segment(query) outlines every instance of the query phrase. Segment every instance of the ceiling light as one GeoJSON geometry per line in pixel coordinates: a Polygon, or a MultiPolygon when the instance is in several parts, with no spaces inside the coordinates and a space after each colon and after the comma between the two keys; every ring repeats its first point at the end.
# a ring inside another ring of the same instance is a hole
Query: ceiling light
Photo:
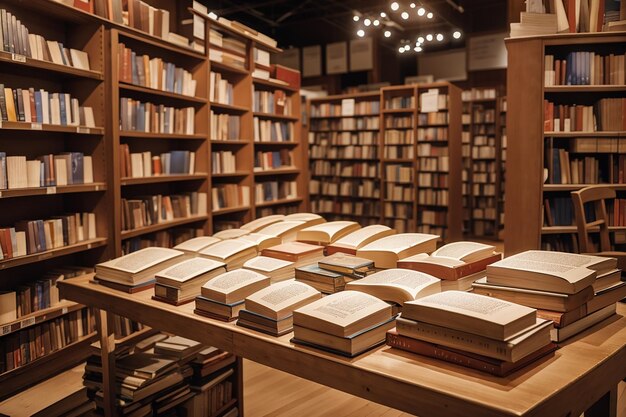
{"type": "Polygon", "coordinates": [[[419,36],[417,40],[420,44],[423,43],[424,43],[424,37],[420,36],[420,38],[419,36]]]}
{"type": "Polygon", "coordinates": [[[454,39],[460,39],[461,37],[461,32],[459,31],[455,31],[453,34],[454,39]]]}
{"type": "Polygon", "coordinates": [[[443,41],[444,37],[443,34],[440,33],[436,35],[436,40],[439,41],[443,41]]]}
{"type": "Polygon", "coordinates": [[[404,53],[404,47],[399,47],[398,52],[400,53],[404,53]]]}
{"type": "Polygon", "coordinates": [[[380,25],[380,21],[377,19],[376,18],[373,22],[374,27],[375,26],[379,26],[380,25]]]}
{"type": "Polygon", "coordinates": [[[368,18],[366,18],[363,23],[365,23],[363,24],[367,27],[371,25],[371,20],[368,18]]]}
{"type": "Polygon", "coordinates": [[[426,36],[426,40],[430,42],[431,41],[433,40],[433,35],[431,34],[427,34],[426,36]]]}
{"type": "Polygon", "coordinates": [[[416,52],[421,52],[423,50],[421,46],[417,46],[414,48],[416,52]]]}
{"type": "Polygon", "coordinates": [[[214,20],[217,20],[218,18],[217,14],[216,14],[213,12],[209,12],[208,15],[208,17],[214,20]]]}
{"type": "Polygon", "coordinates": [[[360,19],[361,18],[357,15],[355,15],[354,14],[353,19],[354,22],[358,22],[360,19]]]}
{"type": "Polygon", "coordinates": [[[407,51],[411,50],[410,49],[410,47],[408,44],[404,46],[404,50],[407,51]]]}
{"type": "Polygon", "coordinates": [[[410,6],[410,8],[415,8],[416,7],[415,3],[411,3],[410,6]]]}
{"type": "Polygon", "coordinates": [[[384,32],[384,36],[387,38],[391,37],[391,31],[387,30],[385,31],[384,32]]]}
{"type": "Polygon", "coordinates": [[[410,17],[409,16],[408,12],[404,11],[401,15],[402,19],[406,20],[410,17]]]}
{"type": "Polygon", "coordinates": [[[383,18],[387,17],[387,14],[384,12],[380,12],[380,17],[383,18]]]}
{"type": "Polygon", "coordinates": [[[426,12],[426,10],[422,7],[421,7],[417,10],[417,14],[420,16],[423,16],[426,12]]]}
{"type": "Polygon", "coordinates": [[[428,12],[427,17],[428,19],[432,19],[433,18],[433,14],[432,12],[428,12]]]}
{"type": "Polygon", "coordinates": [[[393,11],[397,11],[399,8],[399,4],[396,2],[392,2],[390,6],[393,11]]]}
{"type": "Polygon", "coordinates": [[[365,33],[363,29],[360,29],[357,31],[357,35],[360,37],[364,37],[365,33]]]}

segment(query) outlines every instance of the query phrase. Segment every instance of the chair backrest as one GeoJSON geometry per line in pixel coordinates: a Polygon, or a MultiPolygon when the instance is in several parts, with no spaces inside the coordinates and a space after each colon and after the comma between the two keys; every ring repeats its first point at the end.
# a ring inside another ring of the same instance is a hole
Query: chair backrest
{"type": "Polygon", "coordinates": [[[596,186],[590,186],[571,193],[576,221],[579,240],[579,246],[580,252],[585,253],[594,252],[589,236],[591,229],[599,228],[600,240],[600,251],[612,251],[610,240],[608,226],[608,218],[606,208],[605,200],[610,199],[615,199],[616,191],[609,186],[598,185],[596,186]],[[595,220],[587,222],[585,212],[585,203],[593,203],[593,208],[595,216],[595,220]]]}

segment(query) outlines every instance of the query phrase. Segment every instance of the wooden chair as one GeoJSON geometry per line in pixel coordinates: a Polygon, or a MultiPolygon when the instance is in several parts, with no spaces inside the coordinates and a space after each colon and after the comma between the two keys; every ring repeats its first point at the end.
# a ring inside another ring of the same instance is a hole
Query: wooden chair
{"type": "Polygon", "coordinates": [[[626,271],[626,252],[614,251],[611,244],[608,225],[608,219],[605,200],[610,199],[615,199],[616,195],[616,191],[608,186],[597,185],[586,187],[577,191],[571,191],[577,227],[580,253],[592,253],[595,255],[611,257],[617,258],[618,266],[622,271],[626,271]],[[585,203],[593,203],[593,208],[595,216],[595,220],[587,222],[585,211],[585,203]],[[600,247],[600,251],[596,253],[590,239],[590,233],[598,233],[599,227],[600,247]]]}

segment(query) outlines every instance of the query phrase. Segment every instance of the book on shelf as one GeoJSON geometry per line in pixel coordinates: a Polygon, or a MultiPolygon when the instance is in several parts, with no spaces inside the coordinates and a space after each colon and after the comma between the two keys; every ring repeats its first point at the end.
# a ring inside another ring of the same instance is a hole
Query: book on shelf
{"type": "Polygon", "coordinates": [[[250,328],[277,336],[290,332],[293,327],[293,311],[303,306],[321,298],[321,293],[308,285],[294,280],[290,280],[273,284],[247,297],[245,301],[245,309],[240,311],[237,324],[244,327],[250,328]]]}
{"type": "Polygon", "coordinates": [[[224,78],[221,73],[211,71],[209,75],[209,101],[222,104],[233,105],[234,103],[234,92],[233,85],[228,79],[224,78]]]}
{"type": "Polygon", "coordinates": [[[321,268],[316,263],[299,267],[295,269],[295,276],[296,280],[307,284],[319,291],[326,294],[330,294],[344,290],[346,281],[344,275],[321,268]]]}
{"type": "Polygon", "coordinates": [[[354,231],[338,239],[326,247],[326,251],[329,256],[337,252],[341,252],[349,254],[356,255],[356,251],[366,245],[381,238],[395,234],[395,230],[383,225],[370,225],[354,231]]]}
{"type": "Polygon", "coordinates": [[[491,284],[546,291],[551,291],[569,294],[575,294],[594,282],[598,272],[602,273],[616,268],[617,263],[616,259],[596,256],[575,254],[560,252],[553,252],[532,250],[517,254],[487,266],[487,282],[491,284]]]}
{"type": "Polygon", "coordinates": [[[525,306],[481,295],[460,291],[446,291],[421,298],[417,300],[405,302],[401,316],[406,319],[421,321],[430,324],[471,333],[488,338],[500,340],[506,340],[532,326],[536,324],[536,310],[525,306]]]}
{"type": "Polygon", "coordinates": [[[257,251],[260,252],[265,249],[271,247],[276,246],[282,243],[282,239],[279,237],[258,233],[250,233],[237,238],[237,239],[249,241],[256,243],[257,251]]]}
{"type": "Polygon", "coordinates": [[[255,183],[255,202],[258,204],[262,204],[267,202],[278,201],[286,199],[294,199],[298,197],[297,190],[297,181],[264,181],[255,183]]]}
{"type": "Polygon", "coordinates": [[[230,239],[218,242],[200,251],[198,255],[214,260],[225,263],[227,271],[231,271],[241,267],[248,260],[255,257],[257,254],[256,244],[250,241],[230,239]]]}
{"type": "Polygon", "coordinates": [[[210,115],[210,138],[213,140],[228,140],[237,141],[242,140],[240,137],[241,121],[241,117],[239,116],[227,114],[218,114],[211,110],[210,115]]]}
{"type": "Polygon", "coordinates": [[[253,170],[256,172],[263,172],[268,170],[287,169],[295,169],[293,162],[293,158],[292,151],[286,149],[282,149],[278,151],[270,151],[266,152],[260,151],[256,151],[254,155],[254,166],[253,170]]]}
{"type": "Polygon", "coordinates": [[[386,303],[368,294],[352,291],[344,291],[339,293],[329,295],[295,310],[293,314],[294,330],[293,342],[332,351],[345,356],[355,356],[383,342],[385,338],[385,332],[393,326],[391,307],[386,303]]]}
{"type": "Polygon", "coordinates": [[[261,255],[295,263],[293,264],[294,268],[316,262],[323,258],[323,247],[300,242],[287,242],[276,246],[265,249],[261,252],[261,255]]]}
{"type": "Polygon", "coordinates": [[[254,142],[292,142],[296,141],[296,134],[294,122],[277,121],[269,120],[264,120],[255,116],[253,119],[253,127],[254,129],[253,134],[254,142]]]}
{"type": "MultiPolygon", "coordinates": [[[[282,90],[278,89],[273,91],[259,90],[255,90],[253,93],[253,111],[261,113],[281,115],[292,115],[292,99],[282,90]]],[[[268,79],[269,77],[269,71],[267,71],[268,79]]]]}
{"type": "Polygon", "coordinates": [[[402,233],[381,238],[364,246],[357,250],[357,256],[373,260],[377,268],[395,268],[399,259],[402,259],[418,253],[431,252],[436,249],[436,243],[439,238],[437,235],[417,233],[402,233]]]}
{"type": "Polygon", "coordinates": [[[241,229],[247,230],[252,233],[257,232],[265,227],[270,225],[276,223],[283,221],[286,215],[278,214],[267,216],[258,218],[247,223],[241,226],[241,229]]]}
{"type": "Polygon", "coordinates": [[[250,188],[251,187],[237,184],[218,184],[212,188],[212,209],[217,210],[225,208],[242,207],[250,206],[250,188]]]}
{"type": "Polygon", "coordinates": [[[131,153],[130,148],[128,144],[120,144],[120,174],[122,178],[129,177],[135,178],[148,177],[162,175],[191,175],[195,173],[195,167],[196,161],[194,152],[179,150],[175,150],[158,155],[154,155],[149,151],[131,153]]]}
{"type": "Polygon", "coordinates": [[[445,245],[430,254],[420,253],[398,261],[398,267],[401,268],[411,269],[432,275],[438,278],[448,280],[455,280],[484,271],[488,265],[502,259],[502,253],[495,253],[495,246],[472,242],[454,242],[445,245]]]}
{"type": "Polygon", "coordinates": [[[598,310],[591,313],[568,325],[552,328],[550,334],[551,340],[556,343],[560,343],[570,338],[616,314],[616,304],[612,303],[598,310]]]}
{"type": "Polygon", "coordinates": [[[248,260],[243,264],[243,268],[257,272],[270,277],[272,284],[290,279],[294,277],[294,266],[293,262],[285,261],[283,260],[265,256],[257,256],[248,260]]]}
{"type": "Polygon", "coordinates": [[[268,225],[258,230],[258,233],[277,237],[281,238],[283,242],[288,242],[296,240],[297,232],[307,226],[306,222],[302,221],[292,220],[285,220],[280,222],[279,222],[268,225]]]}
{"type": "Polygon", "coordinates": [[[367,276],[375,271],[374,266],[374,262],[368,259],[357,257],[353,255],[345,254],[340,252],[325,257],[318,260],[318,266],[326,270],[335,272],[354,279],[360,279],[367,276]]]}
{"type": "Polygon", "coordinates": [[[203,284],[214,277],[226,272],[224,263],[217,261],[200,257],[185,260],[155,274],[155,299],[173,304],[178,305],[194,300],[196,296],[200,295],[200,289],[203,284]]]}
{"type": "Polygon", "coordinates": [[[617,54],[608,54],[604,55],[591,51],[574,51],[568,53],[560,59],[555,59],[555,55],[549,54],[544,56],[545,69],[544,72],[544,86],[549,87],[557,85],[625,85],[624,72],[624,65],[626,56],[617,54]]]}
{"type": "Polygon", "coordinates": [[[222,240],[213,236],[199,236],[194,238],[187,240],[175,246],[174,245],[174,249],[185,252],[190,254],[194,254],[198,253],[202,250],[212,245],[221,241],[222,240]]]}
{"type": "Polygon", "coordinates": [[[202,192],[192,192],[187,194],[171,195],[162,195],[142,196],[131,199],[122,198],[122,230],[131,230],[180,218],[188,218],[207,214],[207,194],[202,192]]]}
{"type": "Polygon", "coordinates": [[[195,313],[229,321],[233,320],[238,316],[238,312],[244,307],[244,301],[246,297],[270,285],[270,278],[260,273],[245,269],[240,269],[227,272],[212,279],[203,285],[201,289],[201,295],[196,298],[196,308],[195,313]]]}
{"type": "Polygon", "coordinates": [[[346,235],[351,233],[361,228],[361,227],[358,223],[351,221],[331,221],[307,227],[297,232],[296,239],[302,242],[326,246],[346,235]]]}
{"type": "Polygon", "coordinates": [[[107,281],[132,286],[148,282],[153,281],[156,273],[177,263],[183,259],[184,252],[172,249],[155,247],[149,247],[117,258],[112,260],[97,264],[95,267],[95,274],[99,281],[107,281]]]}
{"type": "Polygon", "coordinates": [[[374,296],[385,301],[394,303],[402,307],[406,301],[410,301],[433,294],[441,292],[441,281],[437,278],[420,272],[402,269],[389,269],[380,271],[358,280],[351,281],[346,284],[346,290],[360,291],[374,296]]]}
{"type": "Polygon", "coordinates": [[[212,174],[220,174],[235,173],[237,170],[236,155],[231,151],[219,151],[217,152],[211,152],[211,168],[212,174]]]}
{"type": "Polygon", "coordinates": [[[553,354],[557,347],[555,344],[548,344],[516,362],[505,361],[489,357],[420,340],[399,334],[396,330],[387,331],[386,345],[409,352],[459,365],[500,377],[505,377],[538,361],[543,358],[553,354]]]}
{"type": "MultiPolygon", "coordinates": [[[[0,326],[17,320],[18,314],[18,307],[17,296],[15,291],[0,291],[0,326]]],[[[30,297],[27,298],[30,300],[30,297]]]]}
{"type": "Polygon", "coordinates": [[[626,99],[622,98],[611,98],[609,97],[600,99],[591,105],[573,104],[559,104],[548,100],[544,100],[544,132],[548,133],[553,132],[576,132],[581,131],[585,132],[596,131],[623,131],[626,127],[626,121],[622,115],[626,106],[626,99]]]}
{"type": "Polygon", "coordinates": [[[195,134],[195,111],[193,107],[177,108],[148,102],[144,102],[130,98],[120,97],[120,128],[124,131],[132,131],[165,134],[172,134],[191,135],[195,134]]]}

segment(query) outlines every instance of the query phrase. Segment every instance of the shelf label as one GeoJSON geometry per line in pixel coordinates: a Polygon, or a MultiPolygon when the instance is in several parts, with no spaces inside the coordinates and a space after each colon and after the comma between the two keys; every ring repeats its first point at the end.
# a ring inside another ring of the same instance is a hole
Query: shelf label
{"type": "Polygon", "coordinates": [[[87,244],[87,249],[91,249],[92,247],[92,243],[88,243],[90,244],[87,244]]]}
{"type": "Polygon", "coordinates": [[[1,198],[3,194],[2,193],[0,190],[0,198],[1,198]]]}
{"type": "Polygon", "coordinates": [[[42,123],[31,123],[31,129],[34,130],[42,130],[42,123]]]}
{"type": "Polygon", "coordinates": [[[35,320],[36,321],[34,317],[27,319],[21,321],[21,328],[27,327],[32,325],[35,324],[35,320]]]}
{"type": "Polygon", "coordinates": [[[76,128],[77,133],[84,134],[88,134],[90,133],[90,129],[85,127],[80,127],[80,126],[76,128]]]}
{"type": "Polygon", "coordinates": [[[14,53],[12,53],[11,57],[13,61],[24,63],[26,62],[26,56],[20,54],[14,53]]]}
{"type": "Polygon", "coordinates": [[[50,186],[52,187],[47,187],[46,190],[46,194],[56,194],[56,186],[50,186]]]}
{"type": "MultiPolygon", "coordinates": [[[[98,185],[95,186],[95,191],[99,191],[100,190],[100,186],[98,185]]],[[[0,192],[0,196],[1,198],[1,194],[0,192]]]]}
{"type": "Polygon", "coordinates": [[[61,314],[64,315],[68,313],[68,309],[69,308],[65,307],[63,308],[62,309],[61,314]]]}
{"type": "Polygon", "coordinates": [[[1,327],[0,328],[0,336],[6,335],[6,334],[10,333],[11,329],[11,325],[5,325],[1,327]]]}

